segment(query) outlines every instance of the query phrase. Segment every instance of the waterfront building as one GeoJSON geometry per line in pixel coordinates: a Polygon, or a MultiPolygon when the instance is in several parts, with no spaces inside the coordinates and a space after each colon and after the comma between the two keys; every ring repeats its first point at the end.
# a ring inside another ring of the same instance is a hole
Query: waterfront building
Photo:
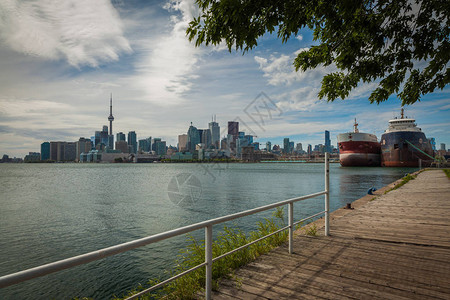
{"type": "Polygon", "coordinates": [[[214,120],[213,121],[209,123],[209,128],[211,135],[211,144],[214,145],[215,148],[219,149],[220,147],[220,127],[218,123],[216,121],[214,116],[214,120]]]}
{"type": "Polygon", "coordinates": [[[76,146],[76,142],[64,142],[64,148],[63,159],[59,161],[75,161],[77,158],[76,146]]]}
{"type": "Polygon", "coordinates": [[[90,139],[87,139],[83,137],[80,137],[79,141],[76,142],[76,160],[79,160],[81,156],[81,153],[88,153],[91,149],[92,151],[92,144],[90,139]]]}
{"type": "Polygon", "coordinates": [[[138,143],[139,152],[150,152],[151,150],[151,137],[148,138],[139,140],[138,143]]]}
{"type": "Polygon", "coordinates": [[[272,145],[270,141],[267,141],[266,144],[266,150],[267,152],[271,152],[272,150],[272,145]]]}
{"type": "Polygon", "coordinates": [[[60,142],[54,142],[54,141],[52,142],[51,140],[50,145],[50,160],[55,161],[57,161],[57,155],[58,143],[60,142]]]}
{"type": "Polygon", "coordinates": [[[119,140],[121,141],[116,141],[115,144],[115,149],[122,152],[123,153],[129,153],[128,143],[125,141],[123,140],[119,140]]]}
{"type": "Polygon", "coordinates": [[[41,161],[45,161],[50,159],[50,143],[48,142],[43,142],[41,145],[41,154],[40,159],[41,161]]]}
{"type": "Polygon", "coordinates": [[[445,143],[441,143],[440,146],[440,150],[442,151],[446,151],[446,144],[445,143]]]}
{"type": "Polygon", "coordinates": [[[189,152],[177,152],[171,156],[171,160],[192,160],[193,158],[193,154],[189,152]]]}
{"type": "Polygon", "coordinates": [[[254,149],[259,151],[261,149],[259,148],[260,146],[259,142],[254,142],[251,144],[254,148],[254,149]]]}
{"type": "Polygon", "coordinates": [[[187,150],[194,153],[196,145],[201,142],[198,129],[194,126],[192,125],[192,121],[191,124],[188,130],[187,135],[187,150]]]}
{"type": "Polygon", "coordinates": [[[325,131],[325,144],[324,151],[328,153],[331,153],[332,152],[330,136],[330,132],[326,130],[325,131]]]}
{"type": "Polygon", "coordinates": [[[307,154],[310,155],[312,154],[312,145],[310,144],[308,144],[307,149],[307,154]]]}
{"type": "Polygon", "coordinates": [[[240,122],[230,121],[228,123],[228,135],[233,135],[232,142],[235,142],[239,135],[239,123],[240,122]]]}
{"type": "Polygon", "coordinates": [[[136,131],[132,131],[128,132],[128,139],[127,139],[130,152],[136,154],[137,152],[137,136],[135,132],[136,131]]]}
{"type": "Polygon", "coordinates": [[[155,143],[155,149],[156,155],[160,155],[161,156],[166,155],[166,150],[167,152],[166,145],[166,141],[161,141],[160,138],[158,142],[157,140],[155,143]]]}
{"type": "Polygon", "coordinates": [[[39,162],[41,158],[41,154],[37,152],[29,152],[29,154],[24,157],[24,162],[39,162]]]}
{"type": "Polygon", "coordinates": [[[182,135],[178,135],[178,151],[181,152],[187,151],[187,149],[188,135],[186,134],[180,134],[182,135]]]}
{"type": "Polygon", "coordinates": [[[247,139],[248,143],[251,144],[255,141],[254,140],[253,138],[255,138],[251,135],[245,135],[244,138],[247,139]]]}
{"type": "Polygon", "coordinates": [[[116,134],[116,140],[119,141],[126,141],[126,135],[122,132],[120,132],[116,134]]]}

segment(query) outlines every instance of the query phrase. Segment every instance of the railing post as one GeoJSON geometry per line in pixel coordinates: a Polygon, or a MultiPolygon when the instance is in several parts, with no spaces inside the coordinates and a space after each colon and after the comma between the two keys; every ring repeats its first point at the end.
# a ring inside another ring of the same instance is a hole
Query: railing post
{"type": "Polygon", "coordinates": [[[290,202],[288,206],[288,214],[289,232],[289,254],[292,254],[293,252],[293,236],[294,232],[293,223],[293,214],[294,206],[293,202],[290,202]]]}
{"type": "Polygon", "coordinates": [[[330,194],[329,187],[329,154],[327,151],[325,154],[325,193],[326,191],[325,198],[325,236],[329,236],[329,192],[330,194]]]}
{"type": "Polygon", "coordinates": [[[212,225],[209,225],[205,227],[205,247],[206,277],[205,292],[205,296],[206,300],[210,300],[211,299],[212,287],[212,225]]]}

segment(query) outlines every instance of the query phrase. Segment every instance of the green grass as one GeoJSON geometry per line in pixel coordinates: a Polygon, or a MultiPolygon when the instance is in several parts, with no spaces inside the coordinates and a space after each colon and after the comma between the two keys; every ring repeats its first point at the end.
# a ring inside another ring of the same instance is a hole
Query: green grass
{"type": "Polygon", "coordinates": [[[447,177],[450,179],[450,169],[445,169],[443,170],[447,177]]]}
{"type": "MultiPolygon", "coordinates": [[[[217,257],[232,250],[271,233],[285,226],[284,216],[284,212],[282,208],[278,208],[271,217],[257,223],[257,230],[251,232],[247,234],[238,228],[225,226],[223,230],[213,242],[212,247],[213,257],[217,257]]],[[[214,262],[212,267],[213,279],[213,289],[217,290],[219,278],[232,278],[234,270],[252,261],[259,256],[284,243],[288,237],[288,231],[285,230],[214,262]]],[[[163,287],[139,298],[140,299],[193,299],[198,298],[198,295],[204,293],[205,277],[205,268],[202,267],[168,284],[163,287]]],[[[205,244],[204,240],[198,241],[192,235],[187,235],[189,245],[180,252],[174,264],[176,266],[174,270],[168,273],[170,278],[204,262],[205,258],[205,244]]],[[[139,286],[127,293],[124,298],[128,297],[162,281],[158,279],[151,279],[146,286],[139,286]]],[[[124,299],[122,298],[114,297],[115,300],[124,299]]],[[[315,235],[317,235],[317,228],[315,228],[315,235]]]]}
{"type": "Polygon", "coordinates": [[[386,194],[391,191],[399,188],[411,180],[415,179],[418,176],[416,175],[407,174],[405,177],[403,177],[401,182],[396,185],[392,188],[384,192],[384,194],[386,194]]]}

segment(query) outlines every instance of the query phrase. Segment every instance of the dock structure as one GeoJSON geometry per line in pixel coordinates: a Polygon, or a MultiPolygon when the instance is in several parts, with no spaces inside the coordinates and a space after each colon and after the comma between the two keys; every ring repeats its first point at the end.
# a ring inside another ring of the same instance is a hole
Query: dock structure
{"type": "MultiPolygon", "coordinates": [[[[217,291],[213,295],[213,299],[450,299],[450,181],[442,170],[428,170],[420,173],[416,179],[410,181],[401,187],[384,194],[388,190],[400,182],[394,183],[352,203],[352,209],[340,209],[331,214],[330,236],[309,236],[299,233],[294,240],[294,254],[289,254],[285,244],[235,272],[230,279],[222,280],[217,291]]],[[[323,220],[317,220],[316,226],[321,227],[323,220]]]]}

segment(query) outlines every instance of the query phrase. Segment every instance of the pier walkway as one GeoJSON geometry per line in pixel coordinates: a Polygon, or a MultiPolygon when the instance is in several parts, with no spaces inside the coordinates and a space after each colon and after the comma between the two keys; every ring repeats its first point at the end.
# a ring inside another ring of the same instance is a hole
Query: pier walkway
{"type": "MultiPolygon", "coordinates": [[[[319,232],[319,236],[313,237],[300,234],[294,238],[294,254],[289,255],[287,245],[276,249],[237,271],[232,278],[221,281],[219,291],[213,294],[213,299],[450,299],[450,181],[442,170],[431,170],[420,173],[417,178],[397,189],[383,194],[400,181],[377,191],[374,196],[366,196],[352,203],[353,209],[340,209],[331,214],[330,237],[325,237],[319,232]]],[[[323,220],[317,220],[316,225],[321,228],[323,220]]]]}

